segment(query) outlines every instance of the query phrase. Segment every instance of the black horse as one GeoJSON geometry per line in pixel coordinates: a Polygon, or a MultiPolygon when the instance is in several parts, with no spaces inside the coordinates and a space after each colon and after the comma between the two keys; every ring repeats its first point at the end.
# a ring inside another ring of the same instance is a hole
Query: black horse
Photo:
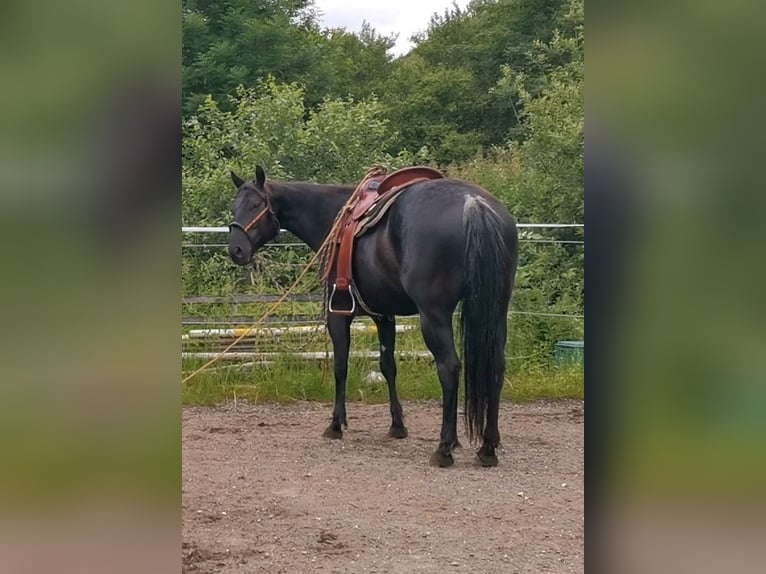
{"type": "MultiPolygon", "coordinates": [[[[352,265],[354,282],[377,327],[380,346],[380,369],[388,384],[392,422],[388,435],[399,439],[408,436],[395,386],[395,315],[419,315],[423,338],[434,358],[443,393],[443,413],[440,443],[430,462],[439,466],[453,465],[452,449],[459,445],[457,433],[457,404],[461,363],[455,348],[452,318],[459,301],[463,301],[460,322],[463,356],[467,426],[471,440],[480,437],[484,440],[477,454],[482,466],[497,465],[496,447],[499,443],[498,417],[500,396],[504,381],[507,314],[516,271],[518,240],[515,220],[502,203],[481,187],[460,180],[445,178],[416,183],[403,192],[377,226],[356,240],[352,265]]],[[[237,265],[249,265],[258,249],[277,235],[283,226],[316,251],[321,247],[338,214],[356,188],[351,186],[266,181],[264,170],[257,165],[255,181],[244,181],[232,172],[232,179],[238,191],[233,207],[234,219],[229,232],[229,255],[237,265]]],[[[342,438],[342,426],[347,426],[345,396],[352,316],[328,313],[327,326],[333,344],[336,393],[332,421],[323,436],[342,438]]],[[[368,314],[360,308],[355,314],[368,314]]]]}

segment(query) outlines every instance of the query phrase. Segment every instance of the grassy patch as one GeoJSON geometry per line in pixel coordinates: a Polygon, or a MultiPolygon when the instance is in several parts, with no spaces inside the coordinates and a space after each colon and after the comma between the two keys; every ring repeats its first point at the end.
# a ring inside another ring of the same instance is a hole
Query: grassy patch
{"type": "MultiPolygon", "coordinates": [[[[198,375],[183,387],[183,404],[210,405],[233,400],[289,402],[299,400],[330,402],[334,399],[334,379],[331,361],[325,366],[323,361],[307,361],[286,359],[272,365],[245,365],[218,362],[213,368],[198,375]]],[[[502,397],[519,403],[542,399],[583,398],[583,373],[580,367],[564,368],[548,366],[507,373],[502,397]]],[[[397,389],[402,400],[440,399],[442,395],[433,361],[426,359],[398,360],[397,389]]],[[[366,359],[352,359],[349,364],[349,373],[347,385],[347,400],[371,403],[383,403],[388,401],[388,390],[385,382],[369,382],[364,379],[371,372],[377,371],[377,362],[366,359]]],[[[184,372],[190,372],[201,363],[191,361],[184,361],[184,372]]]]}
{"type": "MultiPolygon", "coordinates": [[[[234,350],[264,353],[281,353],[276,363],[268,365],[251,364],[221,360],[184,385],[183,398],[185,404],[209,405],[234,400],[290,402],[296,400],[333,401],[335,392],[332,360],[309,360],[292,357],[288,353],[321,352],[332,347],[322,325],[318,332],[271,335],[263,333],[238,345],[234,350]]],[[[507,360],[506,382],[502,398],[518,402],[546,399],[583,397],[583,370],[578,366],[563,368],[553,364],[552,341],[529,340],[527,325],[530,318],[520,317],[514,320],[506,350],[507,360]]],[[[429,357],[398,359],[397,391],[404,400],[440,399],[442,394],[433,360],[429,357]]],[[[347,385],[347,400],[374,403],[388,403],[388,390],[385,382],[367,382],[367,376],[378,371],[378,360],[360,357],[351,357],[347,385]]],[[[417,318],[399,319],[396,324],[405,331],[396,335],[396,353],[423,353],[425,349],[417,318]]],[[[367,318],[353,323],[358,329],[352,330],[351,352],[378,350],[378,339],[374,325],[367,318]]],[[[219,349],[207,340],[185,341],[184,350],[213,352],[219,349]]],[[[183,373],[188,374],[203,364],[201,359],[184,359],[183,373]]],[[[562,332],[561,336],[576,337],[580,327],[567,324],[570,330],[562,332]]]]}
{"type": "Polygon", "coordinates": [[[570,367],[559,367],[552,366],[545,368],[537,368],[533,370],[513,373],[506,375],[506,383],[504,387],[502,397],[517,402],[529,402],[544,399],[582,399],[584,395],[584,374],[582,368],[578,366],[570,367]]]}

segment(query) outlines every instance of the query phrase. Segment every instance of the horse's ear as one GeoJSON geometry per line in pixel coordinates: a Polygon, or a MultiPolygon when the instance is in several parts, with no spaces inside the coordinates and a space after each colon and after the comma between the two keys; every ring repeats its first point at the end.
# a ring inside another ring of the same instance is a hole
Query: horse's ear
{"type": "Polygon", "coordinates": [[[232,171],[231,172],[231,177],[234,184],[237,189],[239,189],[245,182],[238,176],[232,171]]]}
{"type": "Polygon", "coordinates": [[[266,179],[265,173],[263,168],[259,165],[257,165],[256,168],[256,182],[259,187],[263,187],[265,183],[266,179]]]}

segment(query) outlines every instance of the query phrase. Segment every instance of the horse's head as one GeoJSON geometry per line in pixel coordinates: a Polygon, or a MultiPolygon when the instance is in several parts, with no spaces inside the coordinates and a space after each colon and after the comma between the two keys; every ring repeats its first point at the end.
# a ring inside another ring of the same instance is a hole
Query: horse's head
{"type": "Polygon", "coordinates": [[[233,206],[234,221],[229,225],[229,254],[234,263],[245,266],[251,262],[257,250],[279,233],[280,226],[273,209],[264,171],[261,166],[256,166],[256,179],[252,181],[244,181],[232,171],[231,176],[234,184],[238,190],[233,206]]]}

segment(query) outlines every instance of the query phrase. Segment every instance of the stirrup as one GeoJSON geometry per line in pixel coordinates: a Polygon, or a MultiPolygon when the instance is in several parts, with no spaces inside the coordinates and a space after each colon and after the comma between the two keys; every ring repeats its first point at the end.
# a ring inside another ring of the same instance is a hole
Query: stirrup
{"type": "Polygon", "coordinates": [[[349,288],[348,292],[351,299],[351,309],[334,309],[332,304],[337,288],[337,283],[334,283],[332,291],[328,300],[328,309],[330,313],[334,313],[344,315],[349,315],[354,313],[356,309],[356,300],[354,296],[351,288],[349,288]]]}

